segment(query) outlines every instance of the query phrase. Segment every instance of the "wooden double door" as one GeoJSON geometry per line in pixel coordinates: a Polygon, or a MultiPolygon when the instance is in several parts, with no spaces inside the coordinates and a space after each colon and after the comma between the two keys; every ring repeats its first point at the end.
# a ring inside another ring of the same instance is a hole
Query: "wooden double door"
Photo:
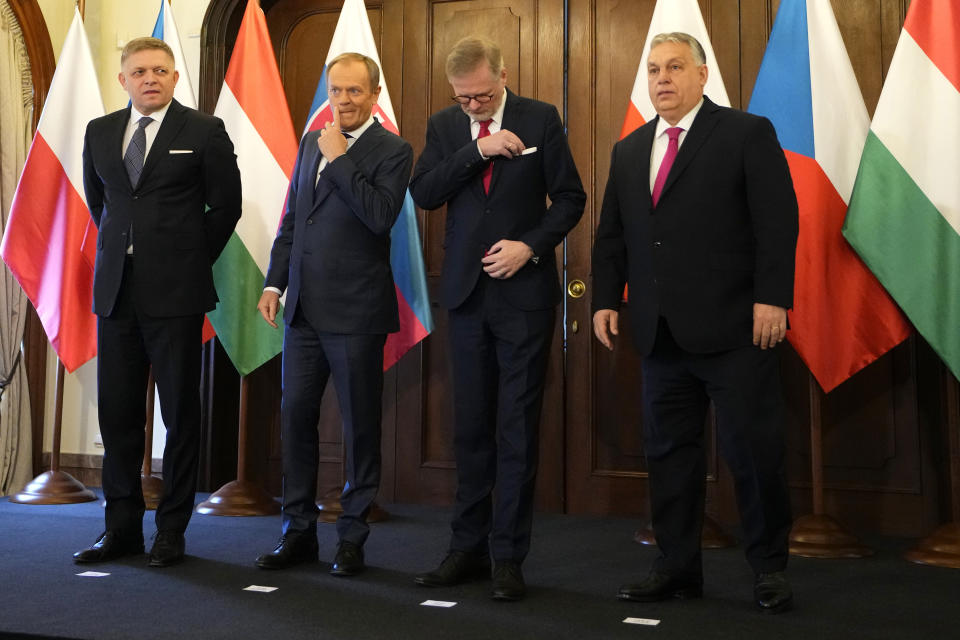
{"type": "MultiPolygon", "coordinates": [[[[421,153],[429,114],[451,103],[443,68],[445,56],[457,39],[475,33],[496,40],[503,49],[510,88],[519,94],[558,105],[589,200],[582,221],[557,250],[565,296],[553,342],[542,418],[537,501],[540,510],[643,515],[647,508],[645,460],[643,456],[640,363],[625,332],[613,354],[606,352],[592,337],[590,305],[590,253],[608,168],[609,151],[619,135],[655,0],[384,0],[365,3],[402,135],[421,153]]],[[[811,405],[822,416],[827,432],[829,506],[843,509],[866,529],[914,535],[939,520],[936,474],[921,472],[937,465],[931,450],[939,443],[939,391],[918,384],[918,380],[941,381],[943,372],[922,341],[911,339],[826,398],[811,404],[811,388],[805,366],[787,347],[783,367],[789,410],[789,474],[799,512],[808,509],[809,448],[807,444],[811,405]]],[[[446,312],[433,303],[435,331],[387,373],[384,393],[382,498],[387,501],[449,504],[455,487],[452,447],[453,422],[446,312]]],[[[262,0],[296,131],[302,130],[340,11],[342,0],[262,0]]],[[[778,4],[777,0],[699,1],[733,107],[747,104],[778,4]]],[[[833,3],[869,109],[873,111],[906,9],[905,0],[856,0],[833,3]]],[[[275,493],[279,493],[279,363],[275,360],[251,376],[254,452],[247,465],[275,493]]],[[[229,440],[235,430],[231,368],[222,353],[211,353],[207,368],[209,389],[206,476],[212,487],[233,473],[229,440]]],[[[212,111],[243,9],[242,0],[212,0],[205,24],[201,107],[212,111]]],[[[340,422],[332,387],[323,400],[320,487],[334,490],[341,482],[340,422]]],[[[731,484],[710,437],[707,508],[726,523],[737,523],[731,484]]],[[[432,301],[443,259],[444,211],[418,211],[432,301]]]]}

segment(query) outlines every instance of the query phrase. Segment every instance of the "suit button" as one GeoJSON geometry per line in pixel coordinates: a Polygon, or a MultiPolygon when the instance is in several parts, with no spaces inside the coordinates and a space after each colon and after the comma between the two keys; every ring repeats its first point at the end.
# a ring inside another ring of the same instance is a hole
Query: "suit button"
{"type": "Polygon", "coordinates": [[[313,224],[313,220],[312,219],[308,219],[306,222],[306,224],[310,225],[313,224]]]}
{"type": "Polygon", "coordinates": [[[139,200],[139,196],[138,195],[134,195],[136,196],[133,196],[133,200],[139,200]]]}
{"type": "Polygon", "coordinates": [[[661,241],[654,241],[653,243],[654,247],[659,248],[660,248],[662,244],[661,241]]]}
{"type": "Polygon", "coordinates": [[[491,212],[491,210],[490,209],[486,209],[485,212],[485,214],[490,214],[491,212]]]}

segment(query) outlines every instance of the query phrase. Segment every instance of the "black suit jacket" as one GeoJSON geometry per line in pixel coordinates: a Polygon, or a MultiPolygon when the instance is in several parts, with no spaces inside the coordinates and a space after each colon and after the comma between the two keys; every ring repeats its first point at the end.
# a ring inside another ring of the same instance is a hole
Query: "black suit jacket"
{"type": "Polygon", "coordinates": [[[376,120],[348,150],[346,154],[327,164],[315,188],[315,180],[322,155],[317,145],[320,131],[309,132],[302,140],[292,178],[287,208],[272,248],[270,262],[264,285],[287,291],[284,319],[289,324],[298,308],[315,331],[349,334],[374,334],[394,332],[399,329],[397,299],[390,262],[390,233],[402,207],[412,164],[412,149],[406,141],[388,131],[376,120]]]}
{"type": "Polygon", "coordinates": [[[132,223],[137,268],[133,275],[140,308],[150,316],[167,317],[212,311],[217,301],[211,267],[229,240],[241,213],[241,182],[233,146],[220,119],[185,107],[173,100],[162,122],[144,164],[138,184],[132,188],[123,161],[123,135],[131,114],[129,107],[90,121],[86,130],[83,155],[84,190],[91,215],[98,229],[94,284],[93,312],[106,317],[112,313],[122,279],[129,232],[132,223]]]}
{"type": "Polygon", "coordinates": [[[424,209],[435,209],[447,204],[444,261],[440,285],[440,303],[449,310],[458,307],[474,289],[482,271],[481,259],[487,249],[501,239],[522,241],[531,247],[539,263],[529,262],[508,280],[491,280],[511,305],[524,310],[544,309],[556,305],[561,299],[554,253],[555,248],[581,218],[586,198],[556,108],[549,104],[517,96],[508,90],[501,128],[514,132],[527,147],[538,147],[536,152],[510,159],[497,156],[494,161],[489,194],[484,193],[481,175],[488,161],[483,160],[471,135],[470,119],[457,104],[435,114],[429,119],[425,148],[416,165],[410,187],[415,202],[424,209]],[[552,203],[548,209],[546,202],[547,195],[552,203]]]}
{"type": "Polygon", "coordinates": [[[772,125],[767,119],[717,105],[705,98],[673,164],[656,209],[652,203],[648,180],[652,144],[658,118],[642,126],[614,146],[593,255],[593,309],[619,309],[625,281],[629,283],[630,319],[639,353],[647,355],[653,347],[659,316],[666,319],[676,342],[687,351],[698,353],[714,352],[752,344],[753,303],[764,303],[788,308],[792,306],[795,255],[798,230],[798,208],[789,169],[772,125]]]}

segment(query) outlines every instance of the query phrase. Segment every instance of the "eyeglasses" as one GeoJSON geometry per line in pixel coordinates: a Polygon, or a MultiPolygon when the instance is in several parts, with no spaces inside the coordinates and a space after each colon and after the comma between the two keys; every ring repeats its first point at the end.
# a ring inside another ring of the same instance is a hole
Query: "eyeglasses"
{"type": "Polygon", "coordinates": [[[468,105],[472,99],[473,100],[480,104],[484,104],[489,102],[494,98],[496,94],[493,93],[489,94],[482,94],[469,96],[467,95],[458,95],[450,97],[452,100],[462,105],[468,105]]]}

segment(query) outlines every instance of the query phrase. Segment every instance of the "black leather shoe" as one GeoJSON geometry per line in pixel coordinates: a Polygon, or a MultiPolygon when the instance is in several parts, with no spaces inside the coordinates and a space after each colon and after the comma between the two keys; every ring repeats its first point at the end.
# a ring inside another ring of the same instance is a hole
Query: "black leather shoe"
{"type": "Polygon", "coordinates": [[[365,570],[364,555],[362,547],[352,542],[343,540],[339,543],[338,548],[333,565],[329,572],[332,576],[351,576],[356,575],[365,570]]]}
{"type": "Polygon", "coordinates": [[[142,534],[138,537],[134,535],[125,536],[116,531],[106,531],[100,536],[95,544],[88,548],[77,552],[73,556],[74,562],[79,564],[103,562],[113,560],[128,555],[144,554],[144,547],[142,534]]]}
{"type": "Polygon", "coordinates": [[[792,607],[792,589],[783,572],[773,572],[756,574],[754,585],[754,596],[756,604],[763,613],[777,614],[788,610],[792,607]]]}
{"type": "Polygon", "coordinates": [[[318,543],[315,529],[306,530],[290,530],[282,536],[273,551],[257,557],[255,563],[259,568],[268,569],[284,569],[300,563],[318,562],[318,543]]]}
{"type": "Polygon", "coordinates": [[[520,565],[511,561],[495,562],[493,570],[493,586],[491,594],[492,599],[500,601],[519,601],[525,596],[525,584],[520,565]]]}
{"type": "Polygon", "coordinates": [[[149,564],[150,567],[167,567],[181,562],[185,556],[185,542],[183,534],[179,532],[169,531],[158,531],[155,536],[154,543],[150,551],[149,564]]]}
{"type": "Polygon", "coordinates": [[[415,583],[421,586],[434,587],[452,586],[472,580],[489,578],[491,572],[490,557],[486,554],[469,553],[461,551],[450,551],[441,563],[438,568],[431,572],[419,574],[414,578],[415,583]]]}
{"type": "Polygon", "coordinates": [[[653,571],[641,583],[627,584],[620,587],[617,599],[628,601],[643,602],[654,602],[672,598],[685,599],[698,598],[702,597],[702,583],[688,578],[680,578],[653,571]]]}

